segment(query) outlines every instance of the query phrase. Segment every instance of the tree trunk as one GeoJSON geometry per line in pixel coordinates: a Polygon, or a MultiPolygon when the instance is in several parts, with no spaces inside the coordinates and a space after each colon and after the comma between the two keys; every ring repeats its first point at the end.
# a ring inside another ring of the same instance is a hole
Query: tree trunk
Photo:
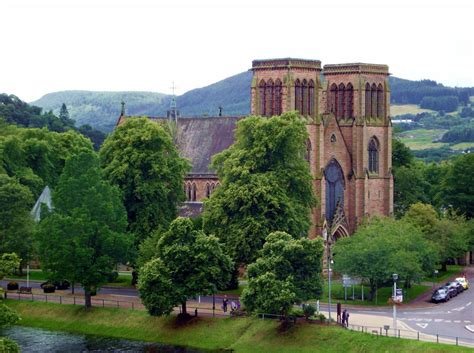
{"type": "Polygon", "coordinates": [[[138,275],[136,271],[134,269],[132,272],[132,277],[131,284],[132,286],[136,286],[138,279],[138,275]]]}
{"type": "Polygon", "coordinates": [[[183,301],[182,304],[182,314],[187,314],[186,303],[186,301],[183,301]]]}
{"type": "Polygon", "coordinates": [[[92,304],[91,303],[91,293],[90,289],[84,289],[85,301],[85,305],[86,309],[87,309],[91,308],[92,304]]]}
{"type": "Polygon", "coordinates": [[[442,265],[441,270],[441,271],[446,272],[447,270],[447,262],[444,262],[440,265],[442,265]]]}
{"type": "Polygon", "coordinates": [[[377,288],[375,284],[371,283],[370,284],[369,301],[373,301],[375,297],[377,288]]]}

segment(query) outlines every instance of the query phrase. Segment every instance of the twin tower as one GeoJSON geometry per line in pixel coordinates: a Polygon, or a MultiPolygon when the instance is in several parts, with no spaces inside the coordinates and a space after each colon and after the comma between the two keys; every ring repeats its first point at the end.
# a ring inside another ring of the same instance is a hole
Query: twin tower
{"type": "Polygon", "coordinates": [[[310,236],[321,234],[322,229],[326,228],[334,238],[350,235],[365,217],[376,215],[390,215],[393,211],[393,179],[391,169],[391,124],[389,111],[390,93],[388,82],[388,66],[361,63],[326,65],[322,69],[320,60],[285,59],[255,60],[252,65],[253,77],[251,87],[251,114],[265,116],[279,115],[284,112],[296,110],[306,119],[309,138],[307,142],[307,157],[313,177],[313,188],[319,201],[318,205],[313,211],[313,225],[310,236]]]}

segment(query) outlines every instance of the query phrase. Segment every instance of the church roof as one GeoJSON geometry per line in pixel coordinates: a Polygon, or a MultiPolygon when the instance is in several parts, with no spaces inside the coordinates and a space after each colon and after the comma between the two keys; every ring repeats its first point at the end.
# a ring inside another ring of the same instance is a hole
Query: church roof
{"type": "MultiPolygon", "coordinates": [[[[178,118],[178,144],[181,156],[190,160],[192,167],[190,174],[213,175],[216,173],[209,168],[212,156],[228,148],[234,141],[234,131],[238,120],[242,119],[242,117],[195,117],[191,118],[178,118]]],[[[167,118],[149,118],[153,120],[159,120],[167,118]]]]}

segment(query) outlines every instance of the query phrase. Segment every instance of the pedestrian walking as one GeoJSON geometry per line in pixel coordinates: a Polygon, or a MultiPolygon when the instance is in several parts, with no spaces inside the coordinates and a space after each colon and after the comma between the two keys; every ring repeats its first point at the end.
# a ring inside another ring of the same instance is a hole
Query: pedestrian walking
{"type": "Polygon", "coordinates": [[[222,307],[225,314],[227,312],[228,300],[226,295],[225,294],[223,301],[222,307]]]}
{"type": "Polygon", "coordinates": [[[342,315],[342,323],[341,321],[342,326],[346,327],[345,326],[345,324],[347,315],[347,311],[348,310],[344,309],[342,315]]]}
{"type": "Polygon", "coordinates": [[[346,323],[346,327],[348,327],[349,323],[349,315],[350,317],[349,312],[346,312],[346,317],[345,321],[346,323]]]}

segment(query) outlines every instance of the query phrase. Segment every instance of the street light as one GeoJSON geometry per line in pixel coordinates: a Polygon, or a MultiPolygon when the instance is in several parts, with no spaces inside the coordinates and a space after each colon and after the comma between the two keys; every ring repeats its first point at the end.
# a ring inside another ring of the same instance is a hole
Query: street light
{"type": "Polygon", "coordinates": [[[393,294],[392,298],[393,304],[393,322],[394,334],[396,334],[397,326],[397,321],[396,302],[396,290],[397,292],[396,286],[396,282],[398,279],[398,274],[392,274],[393,282],[394,283],[393,288],[393,294]]]}
{"type": "Polygon", "coordinates": [[[435,283],[437,278],[438,270],[435,269],[434,271],[433,282],[433,287],[435,287],[435,283]]]}
{"type": "Polygon", "coordinates": [[[322,232],[323,238],[326,242],[327,248],[327,260],[328,280],[328,318],[330,322],[331,320],[331,271],[332,273],[331,265],[333,262],[331,256],[331,252],[330,245],[331,247],[330,237],[328,237],[328,233],[326,228],[324,228],[322,232]]]}

